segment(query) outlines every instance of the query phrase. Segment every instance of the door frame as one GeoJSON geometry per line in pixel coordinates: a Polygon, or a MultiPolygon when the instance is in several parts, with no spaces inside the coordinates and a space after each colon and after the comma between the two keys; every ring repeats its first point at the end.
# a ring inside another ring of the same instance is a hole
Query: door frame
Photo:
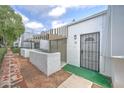
{"type": "MultiPolygon", "coordinates": [[[[98,33],[99,35],[98,40],[99,38],[98,43],[99,43],[98,46],[98,51],[99,49],[98,56],[99,56],[98,59],[98,71],[95,72],[99,72],[100,70],[100,32],[90,32],[92,33],[88,33],[80,34],[80,66],[82,69],[81,62],[81,36],[90,34],[94,34],[98,33]]],[[[86,68],[87,69],[91,70],[92,69],[86,68]]],[[[83,68],[85,68],[84,66],[83,68]]],[[[95,71],[94,69],[93,71],[95,71]]]]}

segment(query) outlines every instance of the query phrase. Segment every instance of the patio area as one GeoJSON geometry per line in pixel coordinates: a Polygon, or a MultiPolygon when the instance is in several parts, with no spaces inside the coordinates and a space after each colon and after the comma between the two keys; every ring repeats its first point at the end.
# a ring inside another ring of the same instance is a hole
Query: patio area
{"type": "Polygon", "coordinates": [[[72,71],[66,71],[66,69],[68,65],[64,66],[61,70],[49,76],[47,76],[42,72],[39,70],[33,65],[31,63],[28,58],[25,58],[19,55],[20,54],[15,54],[10,50],[8,50],[8,51],[4,58],[2,68],[3,73],[0,75],[1,77],[1,83],[2,81],[2,76],[3,78],[4,79],[2,84],[4,84],[5,83],[5,85],[2,86],[4,87],[21,88],[101,88],[103,87],[97,84],[96,84],[89,80],[84,78],[85,77],[81,77],[78,75],[73,74],[75,73],[69,73],[72,71]],[[8,82],[8,87],[7,85],[6,87],[6,82],[8,82]],[[20,78],[18,76],[19,74],[20,78]],[[14,82],[9,82],[12,81],[14,82]],[[8,74],[6,74],[7,72],[8,74]],[[5,76],[7,75],[7,77],[5,76]]]}
{"type": "Polygon", "coordinates": [[[31,88],[55,88],[57,87],[64,81],[69,77],[72,75],[67,72],[63,70],[61,70],[53,74],[48,77],[42,72],[40,71],[34,66],[29,62],[29,60],[19,56],[16,57],[19,59],[20,66],[20,70],[25,80],[28,87],[31,88]]]}
{"type": "Polygon", "coordinates": [[[61,70],[53,74],[48,77],[42,72],[40,71],[33,65],[29,62],[29,59],[22,57],[18,55],[15,56],[18,58],[20,66],[20,70],[24,78],[26,83],[29,88],[58,88],[56,87],[61,88],[72,88],[70,87],[75,88],[101,88],[103,87],[90,81],[85,79],[82,77],[80,77],[71,73],[67,71],[64,70],[66,69],[61,69],[61,70]],[[78,83],[80,82],[84,82],[82,83],[78,83]],[[77,82],[78,80],[79,82],[77,82]]]}

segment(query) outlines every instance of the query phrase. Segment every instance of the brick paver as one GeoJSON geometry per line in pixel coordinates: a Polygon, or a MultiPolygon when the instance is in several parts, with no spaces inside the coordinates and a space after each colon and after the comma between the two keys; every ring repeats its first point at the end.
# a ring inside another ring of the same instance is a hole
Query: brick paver
{"type": "Polygon", "coordinates": [[[18,61],[10,49],[9,48],[5,56],[4,57],[3,62],[1,68],[2,73],[1,71],[0,82],[0,87],[3,88],[14,87],[12,88],[19,87],[26,87],[26,84],[24,80],[22,75],[21,74],[20,69],[18,63],[18,61]]]}

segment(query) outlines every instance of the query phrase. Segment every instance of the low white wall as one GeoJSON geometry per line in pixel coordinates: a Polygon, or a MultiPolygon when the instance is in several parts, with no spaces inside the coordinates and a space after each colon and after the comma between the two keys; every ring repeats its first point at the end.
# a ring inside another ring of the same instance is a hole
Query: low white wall
{"type": "Polygon", "coordinates": [[[112,77],[113,87],[118,88],[124,88],[124,58],[112,58],[112,77]]]}
{"type": "Polygon", "coordinates": [[[29,57],[29,56],[31,49],[29,49],[21,48],[21,56],[25,57],[25,58],[29,57]]]}
{"type": "Polygon", "coordinates": [[[34,50],[33,49],[30,53],[30,62],[37,67],[37,68],[48,76],[60,70],[61,68],[61,67],[60,60],[61,62],[60,57],[60,53],[59,52],[55,53],[49,53],[41,52],[34,50]]]}

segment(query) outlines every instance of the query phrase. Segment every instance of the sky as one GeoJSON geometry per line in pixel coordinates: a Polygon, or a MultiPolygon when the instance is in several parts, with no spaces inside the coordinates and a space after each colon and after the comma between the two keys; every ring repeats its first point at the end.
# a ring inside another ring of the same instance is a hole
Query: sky
{"type": "Polygon", "coordinates": [[[84,18],[97,13],[103,11],[107,9],[107,6],[101,5],[13,5],[11,6],[15,11],[15,12],[21,15],[22,17],[25,28],[26,33],[27,32],[36,33],[38,34],[43,31],[46,31],[52,28],[56,28],[67,24],[71,23],[73,19],[76,21],[80,20],[84,18]]]}

